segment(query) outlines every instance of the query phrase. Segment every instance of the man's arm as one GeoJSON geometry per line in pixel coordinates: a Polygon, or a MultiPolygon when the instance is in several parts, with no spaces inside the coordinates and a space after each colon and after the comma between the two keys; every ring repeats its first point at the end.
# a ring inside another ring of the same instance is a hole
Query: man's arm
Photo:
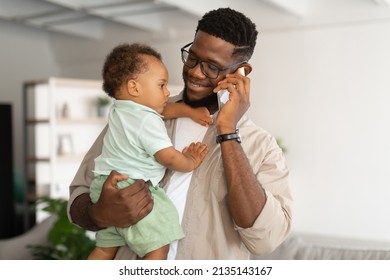
{"type": "MultiPolygon", "coordinates": [[[[255,254],[261,254],[271,251],[285,239],[291,228],[291,215],[290,210],[291,199],[288,181],[288,171],[286,167],[280,150],[273,141],[268,142],[267,155],[262,164],[263,171],[257,169],[255,174],[250,162],[241,145],[236,140],[221,142],[221,150],[227,185],[228,203],[231,214],[237,226],[243,241],[251,252],[255,254]],[[265,178],[272,177],[275,182],[264,181],[271,190],[266,191],[259,180],[259,175],[265,178]],[[246,231],[246,227],[253,230],[246,231]]],[[[249,107],[250,80],[246,77],[234,74],[222,81],[214,91],[216,92],[222,88],[226,88],[231,92],[230,99],[220,111],[216,121],[218,134],[225,134],[235,132],[238,122],[249,107]]]]}
{"type": "Polygon", "coordinates": [[[235,222],[239,227],[246,228],[252,227],[257,217],[258,217],[266,202],[266,194],[253,172],[248,160],[241,146],[237,141],[232,140],[220,143],[225,175],[227,183],[228,201],[230,211],[235,222]]]}
{"type": "Polygon", "coordinates": [[[82,194],[75,198],[70,208],[70,215],[74,223],[88,230],[94,231],[112,226],[123,227],[127,227],[136,223],[148,214],[152,210],[153,204],[148,186],[144,181],[138,180],[128,188],[119,190],[115,188],[117,182],[128,178],[126,176],[114,171],[112,171],[104,184],[99,200],[94,204],[92,203],[88,193],[82,194]],[[122,190],[129,189],[126,191],[122,190]]]}
{"type": "Polygon", "coordinates": [[[291,229],[291,215],[292,199],[289,178],[289,172],[285,162],[284,156],[275,139],[264,131],[262,132],[257,129],[240,125],[243,133],[243,141],[242,145],[236,142],[245,153],[247,164],[249,161],[249,167],[245,170],[239,170],[243,167],[237,158],[233,163],[231,160],[233,156],[240,156],[235,153],[236,149],[228,149],[226,156],[230,158],[223,162],[226,177],[228,193],[227,200],[229,208],[236,225],[235,228],[240,235],[241,239],[251,253],[257,255],[261,255],[273,251],[279,244],[285,240],[291,229]],[[252,193],[253,187],[258,186],[257,190],[265,192],[266,198],[258,215],[256,217],[255,207],[258,197],[256,193],[252,193]],[[249,182],[252,175],[254,175],[256,182],[251,185],[245,185],[249,182]],[[251,225],[240,224],[243,220],[251,225]],[[247,219],[252,216],[253,222],[247,219]],[[227,177],[233,177],[232,181],[227,177]]]}
{"type": "Polygon", "coordinates": [[[88,230],[95,231],[99,229],[111,226],[126,227],[136,223],[148,214],[153,209],[153,201],[147,184],[142,181],[138,181],[130,187],[119,190],[115,188],[116,182],[127,178],[127,175],[122,175],[114,171],[110,174],[104,185],[99,199],[96,204],[93,204],[89,196],[89,187],[93,179],[92,169],[94,168],[94,160],[101,152],[103,142],[103,138],[107,130],[107,126],[99,136],[85,156],[83,161],[80,166],[70,187],[70,198],[68,204],[68,214],[70,221],[88,230]]]}
{"type": "MultiPolygon", "coordinates": [[[[221,143],[221,150],[227,184],[228,198],[229,207],[235,222],[238,226],[245,228],[251,227],[259,215],[265,204],[266,200],[266,195],[264,190],[258,181],[240,144],[236,141],[230,140],[221,143]]],[[[237,124],[249,107],[249,100],[250,82],[249,78],[236,73],[227,76],[218,86],[214,91],[216,92],[222,89],[227,89],[230,93],[229,100],[224,106],[219,113],[216,121],[218,134],[225,134],[232,133],[236,131],[237,124]]]]}

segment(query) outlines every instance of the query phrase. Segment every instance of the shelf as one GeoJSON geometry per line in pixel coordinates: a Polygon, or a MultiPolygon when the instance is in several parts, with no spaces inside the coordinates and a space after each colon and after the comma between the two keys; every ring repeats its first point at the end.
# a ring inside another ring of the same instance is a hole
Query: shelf
{"type": "Polygon", "coordinates": [[[48,162],[50,161],[49,157],[42,157],[28,156],[27,159],[28,162],[48,162]]]}
{"type": "Polygon", "coordinates": [[[27,119],[26,122],[26,124],[32,124],[45,123],[49,123],[49,119],[27,119]]]}
{"type": "MultiPolygon", "coordinates": [[[[92,117],[88,117],[86,118],[56,118],[56,120],[55,120],[57,124],[94,124],[103,125],[107,123],[107,119],[106,118],[92,117]]],[[[25,124],[30,124],[49,123],[49,119],[27,119],[25,124]]]]}
{"type": "MultiPolygon", "coordinates": [[[[24,83],[23,91],[25,136],[24,142],[25,168],[25,176],[28,180],[29,188],[29,199],[34,199],[42,195],[47,195],[54,198],[59,197],[69,197],[69,185],[77,171],[86,153],[102,130],[107,124],[107,117],[99,117],[96,105],[98,98],[106,96],[101,87],[102,81],[81,80],[50,78],[49,79],[24,83]]],[[[39,217],[40,210],[36,209],[39,217]]]]}
{"type": "MultiPolygon", "coordinates": [[[[59,161],[69,161],[82,160],[85,154],[65,154],[63,155],[56,155],[56,160],[59,161]]],[[[27,161],[32,162],[50,162],[50,158],[48,157],[41,157],[29,156],[28,158],[27,156],[27,161]]]]}

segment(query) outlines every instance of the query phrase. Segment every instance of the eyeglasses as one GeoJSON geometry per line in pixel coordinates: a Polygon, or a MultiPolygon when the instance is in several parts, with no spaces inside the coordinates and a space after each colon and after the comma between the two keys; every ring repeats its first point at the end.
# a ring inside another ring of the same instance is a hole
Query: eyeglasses
{"type": "Polygon", "coordinates": [[[181,54],[182,62],[188,67],[192,69],[193,68],[198,64],[200,64],[200,68],[203,74],[207,77],[213,79],[217,78],[221,72],[237,67],[242,64],[246,63],[248,61],[242,61],[238,63],[236,63],[227,67],[223,68],[218,67],[208,62],[203,61],[198,58],[187,50],[185,49],[189,47],[189,46],[193,44],[193,42],[190,43],[181,48],[181,54]]]}

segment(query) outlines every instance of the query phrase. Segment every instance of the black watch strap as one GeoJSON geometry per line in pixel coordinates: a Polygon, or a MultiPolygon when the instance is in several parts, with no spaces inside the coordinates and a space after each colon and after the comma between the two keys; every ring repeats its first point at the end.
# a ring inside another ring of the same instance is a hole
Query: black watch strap
{"type": "Polygon", "coordinates": [[[219,144],[226,141],[234,140],[238,142],[239,143],[241,143],[240,134],[238,128],[235,132],[226,134],[218,135],[216,138],[216,142],[219,144]]]}

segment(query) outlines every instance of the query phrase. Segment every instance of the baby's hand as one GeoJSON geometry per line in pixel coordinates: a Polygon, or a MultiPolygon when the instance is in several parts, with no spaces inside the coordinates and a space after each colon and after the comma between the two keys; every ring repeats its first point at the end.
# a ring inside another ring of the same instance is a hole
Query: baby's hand
{"type": "Polygon", "coordinates": [[[209,126],[211,123],[212,125],[212,118],[207,108],[205,107],[199,107],[197,108],[193,108],[192,107],[190,116],[192,120],[204,126],[209,126]]]}
{"type": "Polygon", "coordinates": [[[194,164],[194,169],[196,169],[201,163],[208,152],[208,146],[205,144],[198,142],[196,143],[191,143],[190,146],[184,148],[182,152],[186,157],[192,159],[192,160],[194,164]]]}

